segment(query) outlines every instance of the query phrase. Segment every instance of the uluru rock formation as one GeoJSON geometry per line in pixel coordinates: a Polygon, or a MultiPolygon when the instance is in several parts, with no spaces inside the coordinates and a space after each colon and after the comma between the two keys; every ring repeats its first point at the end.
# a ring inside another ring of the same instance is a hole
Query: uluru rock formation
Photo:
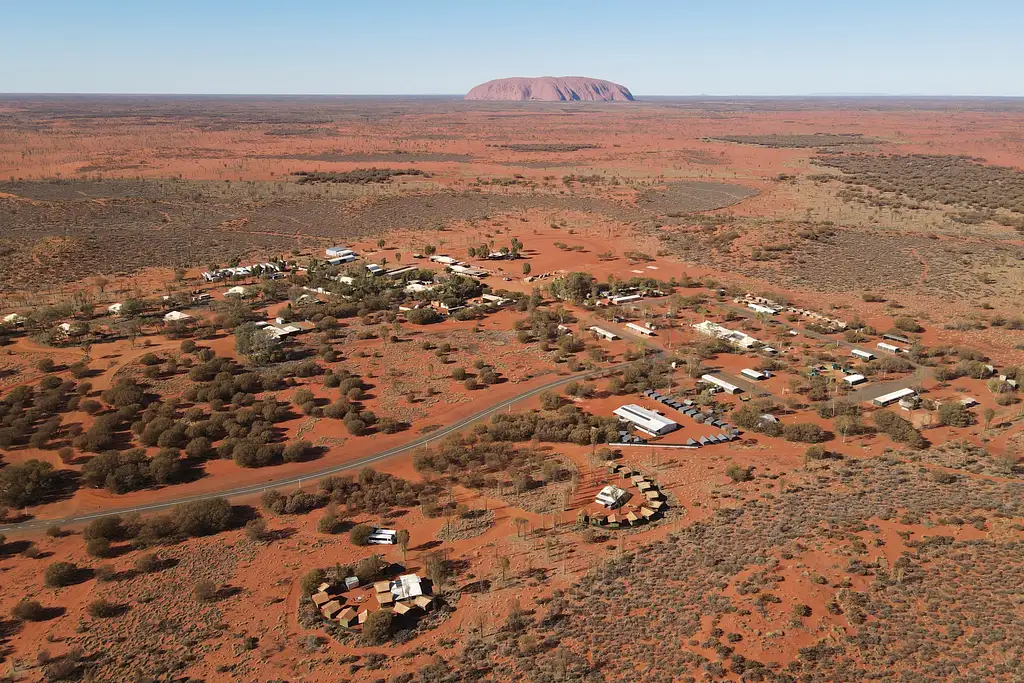
{"type": "Polygon", "coordinates": [[[634,101],[633,96],[626,87],[609,81],[584,77],[550,77],[528,78],[517,77],[492,80],[472,88],[464,98],[467,100],[538,101],[634,101]]]}

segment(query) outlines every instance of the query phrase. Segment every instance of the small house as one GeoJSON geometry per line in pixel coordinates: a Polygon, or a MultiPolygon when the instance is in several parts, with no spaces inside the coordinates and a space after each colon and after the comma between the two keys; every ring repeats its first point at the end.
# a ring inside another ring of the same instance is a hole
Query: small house
{"type": "Polygon", "coordinates": [[[595,501],[608,509],[614,509],[622,505],[628,498],[628,493],[624,490],[615,486],[607,485],[597,494],[595,501]]]}
{"type": "Polygon", "coordinates": [[[321,612],[327,619],[332,619],[342,611],[342,604],[337,600],[332,600],[321,607],[321,612]]]}
{"type": "Polygon", "coordinates": [[[331,597],[325,592],[321,591],[321,592],[314,593],[311,597],[313,604],[319,609],[323,607],[326,604],[331,601],[331,597]]]}
{"type": "Polygon", "coordinates": [[[347,607],[340,612],[337,616],[336,619],[339,624],[346,627],[354,626],[358,621],[358,615],[355,609],[351,607],[347,607]]]}

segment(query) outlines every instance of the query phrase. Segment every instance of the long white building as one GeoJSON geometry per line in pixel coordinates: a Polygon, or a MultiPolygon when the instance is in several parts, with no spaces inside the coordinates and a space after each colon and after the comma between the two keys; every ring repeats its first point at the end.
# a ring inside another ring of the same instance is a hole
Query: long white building
{"type": "Polygon", "coordinates": [[[704,381],[720,388],[727,393],[732,394],[740,393],[741,389],[737,386],[725,380],[710,374],[705,374],[700,378],[704,381]]]}
{"type": "Polygon", "coordinates": [[[760,343],[758,340],[740,331],[731,330],[711,321],[704,321],[693,326],[699,333],[725,341],[735,347],[745,349],[749,349],[760,343]]]}
{"type": "Polygon", "coordinates": [[[612,412],[620,418],[631,423],[644,432],[654,435],[661,435],[669,433],[679,428],[679,424],[664,416],[635,404],[627,404],[616,409],[612,412]]]}

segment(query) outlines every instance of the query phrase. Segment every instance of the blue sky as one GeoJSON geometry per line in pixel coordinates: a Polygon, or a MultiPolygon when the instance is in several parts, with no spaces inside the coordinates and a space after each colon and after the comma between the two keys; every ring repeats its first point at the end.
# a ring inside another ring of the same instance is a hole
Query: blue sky
{"type": "Polygon", "coordinates": [[[0,44],[0,92],[38,92],[362,94],[463,93],[477,83],[505,76],[580,75],[615,80],[640,95],[757,95],[831,93],[1024,95],[1024,2],[920,0],[840,2],[833,0],[688,1],[428,0],[343,1],[187,0],[12,0],[0,6],[3,28],[0,44]]]}

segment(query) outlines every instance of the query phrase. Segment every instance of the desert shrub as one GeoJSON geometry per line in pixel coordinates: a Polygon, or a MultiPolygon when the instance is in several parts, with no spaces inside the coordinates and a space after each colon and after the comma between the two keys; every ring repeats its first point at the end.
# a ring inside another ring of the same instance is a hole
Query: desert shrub
{"type": "Polygon", "coordinates": [[[78,566],[73,563],[65,561],[58,561],[49,565],[44,572],[44,582],[49,587],[63,587],[71,585],[77,581],[80,575],[80,570],[78,566]]]}
{"type": "Polygon", "coordinates": [[[313,448],[311,443],[305,440],[291,441],[282,451],[282,457],[285,462],[300,462],[306,459],[312,452],[313,448]]]}
{"type": "Polygon", "coordinates": [[[109,540],[105,538],[94,538],[86,542],[86,552],[91,556],[99,558],[109,558],[114,554],[109,540]]]}
{"type": "Polygon", "coordinates": [[[82,480],[85,485],[94,488],[104,488],[113,493],[121,494],[142,489],[152,485],[153,481],[149,470],[149,461],[143,448],[120,452],[112,451],[95,456],[82,467],[82,480]]]}
{"type": "Polygon", "coordinates": [[[300,583],[300,588],[302,595],[311,595],[316,592],[319,585],[325,582],[327,578],[325,570],[318,568],[310,571],[301,578],[300,583]]]}
{"type": "Polygon", "coordinates": [[[359,561],[355,568],[355,574],[359,579],[361,584],[365,585],[382,579],[389,564],[379,555],[372,555],[359,561]]]}
{"type": "Polygon", "coordinates": [[[365,524],[359,524],[350,529],[349,539],[352,544],[358,546],[364,546],[368,545],[370,537],[375,530],[372,526],[365,524]]]}
{"type": "Polygon", "coordinates": [[[370,613],[367,618],[363,626],[362,639],[368,645],[380,645],[388,641],[392,634],[394,626],[393,615],[389,611],[379,610],[370,613]]]}
{"type": "Polygon", "coordinates": [[[361,436],[367,433],[367,423],[357,417],[346,416],[344,423],[349,433],[353,436],[361,436]]]}
{"type": "Polygon", "coordinates": [[[973,423],[973,417],[966,407],[961,403],[957,401],[951,401],[942,404],[938,410],[938,420],[941,425],[953,427],[967,427],[973,423]]]}
{"type": "Polygon", "coordinates": [[[112,387],[102,393],[103,400],[108,404],[118,408],[134,405],[143,405],[145,397],[144,390],[133,379],[127,378],[122,378],[112,387]]]}
{"type": "Polygon", "coordinates": [[[137,558],[134,563],[134,568],[137,573],[144,574],[154,573],[160,569],[162,565],[160,558],[156,554],[150,553],[146,553],[137,558]]]}
{"type": "Polygon", "coordinates": [[[102,598],[91,601],[87,607],[87,613],[94,618],[109,618],[114,617],[120,614],[122,610],[121,606],[102,598]]]}
{"type": "Polygon", "coordinates": [[[217,533],[230,527],[233,516],[233,511],[229,502],[223,498],[214,498],[206,500],[193,501],[179,505],[171,512],[171,519],[180,533],[190,536],[203,536],[217,533]]]}
{"type": "Polygon", "coordinates": [[[121,517],[117,515],[111,515],[94,519],[83,529],[83,538],[87,541],[100,538],[114,541],[118,540],[122,540],[128,536],[128,531],[121,517]]]}
{"type": "Polygon", "coordinates": [[[46,619],[46,609],[37,600],[21,599],[11,610],[11,616],[18,621],[42,621],[46,619]]]}
{"type": "Polygon", "coordinates": [[[725,474],[735,483],[743,482],[752,478],[752,468],[748,467],[743,467],[735,463],[730,463],[725,470],[725,474]]]}
{"type": "Polygon", "coordinates": [[[811,445],[805,451],[805,457],[810,460],[819,460],[825,457],[826,453],[825,449],[819,445],[811,445]]]}
{"type": "Polygon", "coordinates": [[[827,433],[818,425],[811,423],[795,423],[786,425],[783,429],[783,434],[786,440],[805,443],[819,443],[827,440],[827,433]]]}
{"type": "Polygon", "coordinates": [[[35,459],[31,459],[22,464],[9,464],[0,469],[0,505],[16,508],[21,508],[40,504],[47,501],[58,490],[59,484],[58,476],[54,471],[52,464],[35,459]]]}
{"type": "Polygon", "coordinates": [[[874,413],[873,418],[876,425],[894,441],[905,444],[914,448],[924,448],[925,440],[914,426],[907,420],[891,412],[882,410],[874,413]]]}
{"type": "Polygon", "coordinates": [[[896,329],[904,332],[917,333],[923,332],[924,328],[915,320],[908,316],[898,316],[893,320],[893,324],[896,329]]]}
{"type": "Polygon", "coordinates": [[[202,603],[210,603],[215,601],[220,593],[216,584],[209,580],[200,580],[195,585],[193,589],[193,595],[196,600],[202,603]]]}
{"type": "Polygon", "coordinates": [[[415,309],[406,313],[406,318],[410,323],[418,325],[424,325],[433,324],[441,321],[442,317],[433,309],[424,307],[424,308],[415,309]]]}

